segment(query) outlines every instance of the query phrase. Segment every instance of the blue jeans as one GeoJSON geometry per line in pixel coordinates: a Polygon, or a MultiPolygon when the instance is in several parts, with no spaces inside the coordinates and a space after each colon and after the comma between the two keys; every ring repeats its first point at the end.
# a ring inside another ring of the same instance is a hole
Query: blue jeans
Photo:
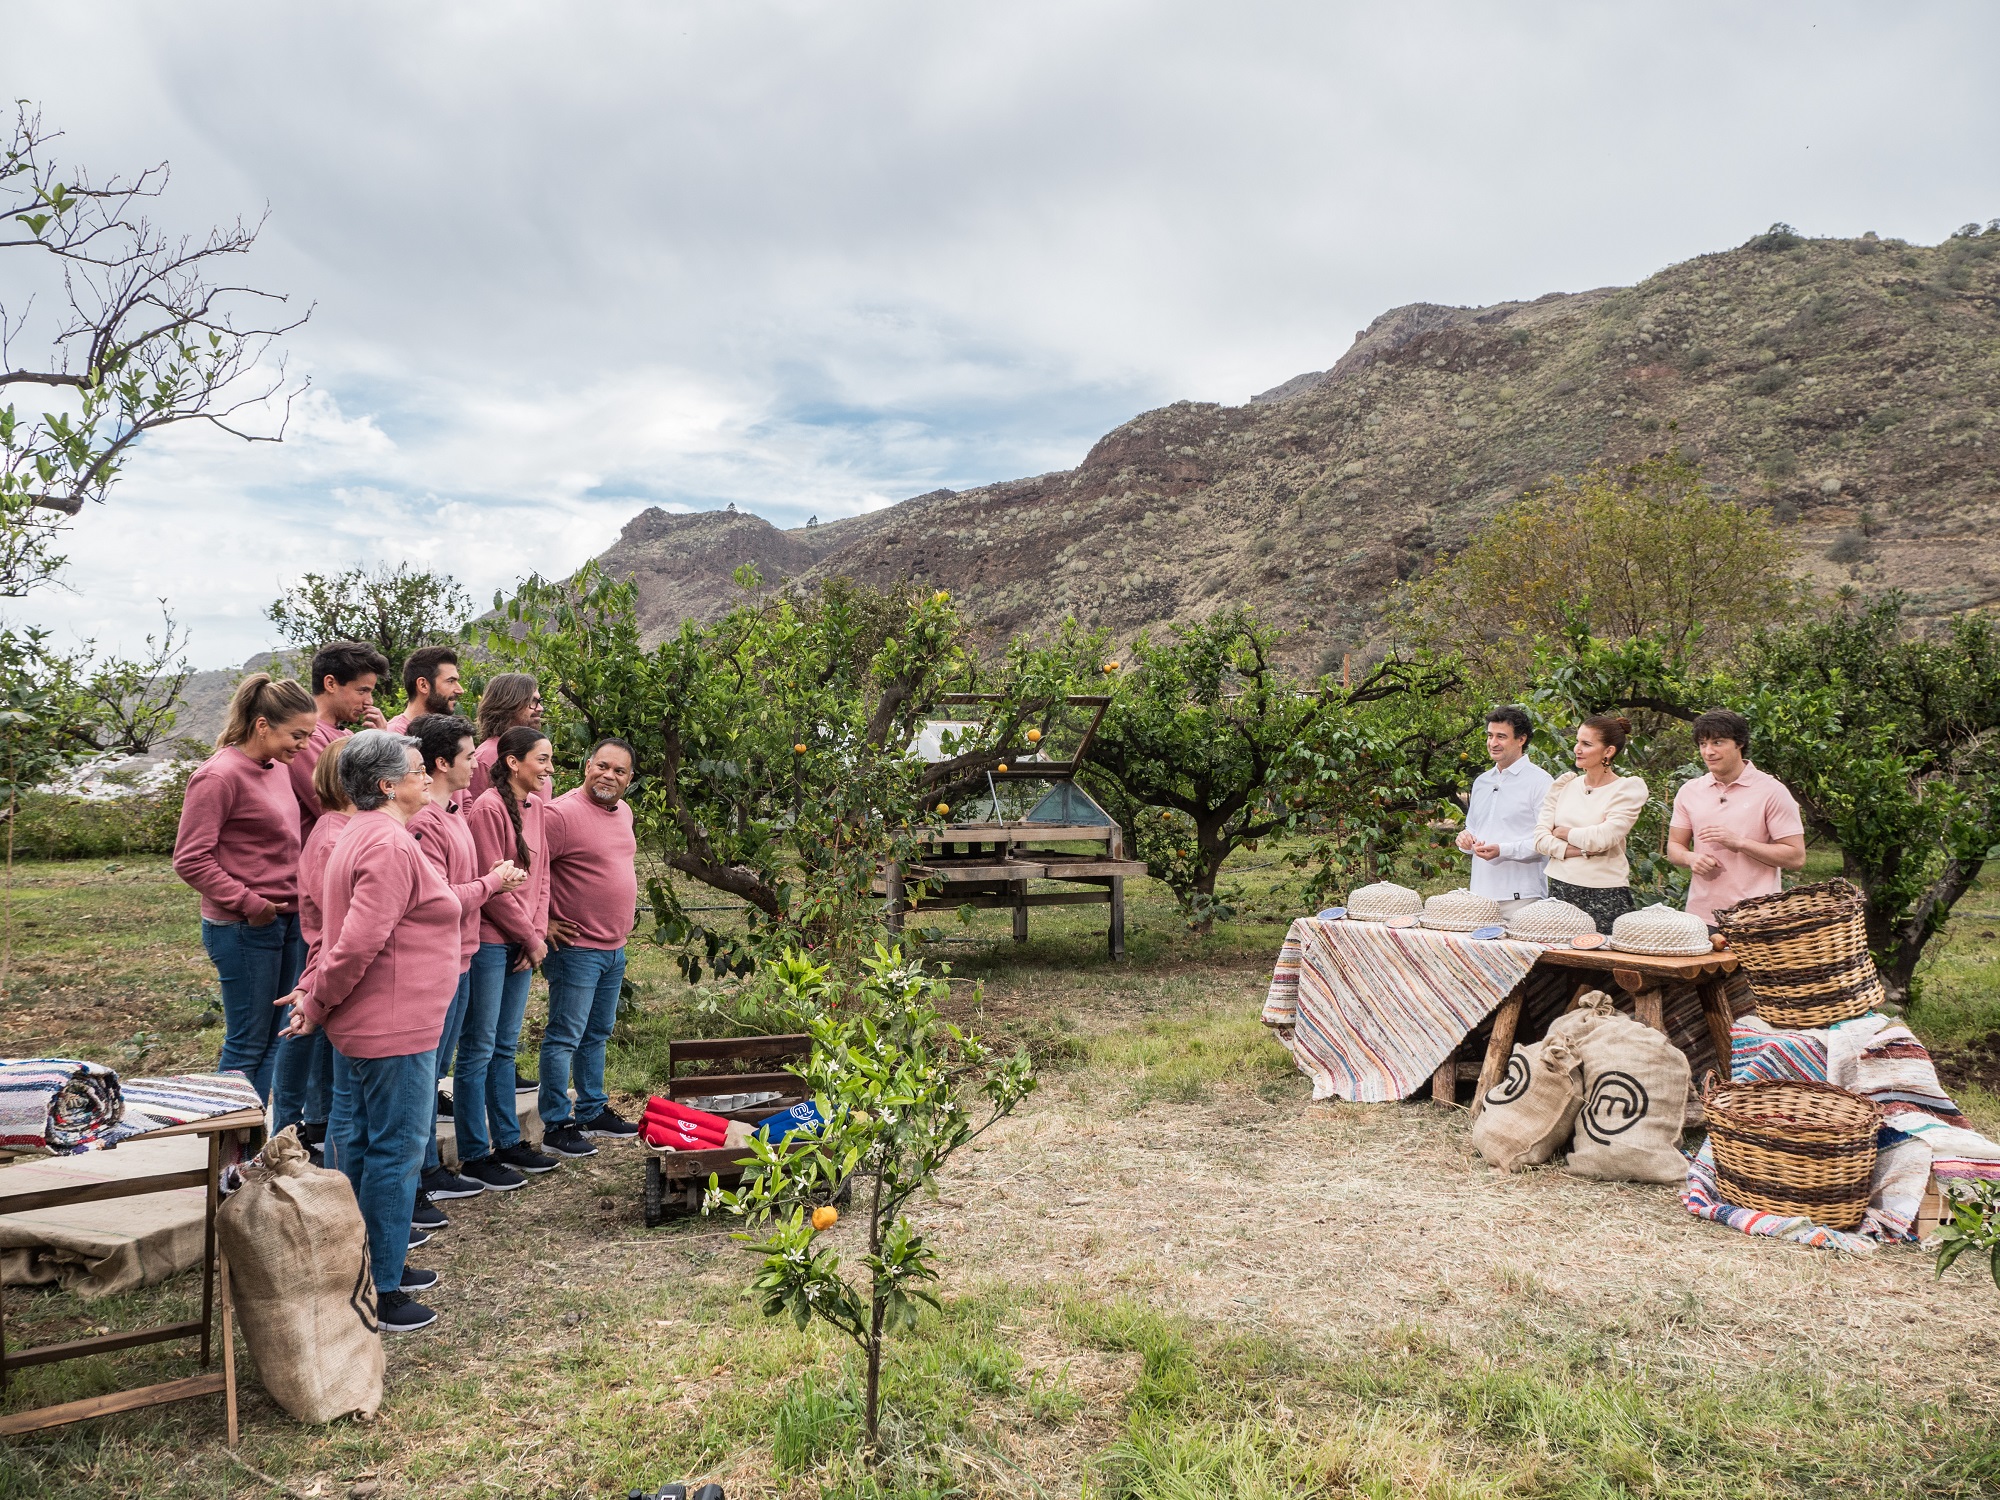
{"type": "Polygon", "coordinates": [[[329,1122],[334,1049],[322,1029],[302,1038],[280,1038],[273,1087],[273,1132],[301,1123],[325,1127],[329,1122]]]}
{"type": "MultiPolygon", "coordinates": [[[[452,1067],[457,1043],[469,1001],[470,969],[461,974],[456,992],[447,1012],[436,1053],[435,1073],[437,1080],[442,1080],[452,1067]]],[[[427,1137],[423,1165],[427,1172],[442,1165],[436,1137],[437,1109],[437,1089],[433,1086],[431,1129],[427,1137]]]]}
{"type": "Polygon", "coordinates": [[[539,1055],[539,1113],[545,1132],[564,1122],[592,1123],[609,1106],[604,1081],[606,1047],[615,1024],[626,961],[625,949],[604,950],[571,946],[550,952],[542,969],[550,991],[548,1021],[539,1055]],[[573,1074],[576,1093],[573,1112],[568,1090],[573,1074]]]}
{"type": "Polygon", "coordinates": [[[529,993],[532,971],[510,972],[508,944],[481,943],[472,960],[468,1003],[460,1035],[454,1073],[454,1131],[461,1163],[476,1161],[513,1146],[521,1139],[515,1104],[515,1060],[529,993]]]}
{"type": "Polygon", "coordinates": [[[268,1104],[281,1048],[278,1033],[286,1017],[273,1002],[296,987],[307,955],[296,914],[282,914],[260,928],[243,921],[222,924],[203,918],[201,925],[203,945],[218,972],[225,1023],[225,1036],[218,1063],[219,1070],[241,1070],[268,1104]]]}
{"type": "Polygon", "coordinates": [[[371,1269],[378,1293],[399,1289],[404,1270],[423,1154],[423,1135],[435,1111],[436,1051],[380,1058],[349,1058],[335,1050],[333,1066],[333,1117],[330,1123],[328,1161],[344,1173],[352,1184],[368,1236],[371,1269]]]}

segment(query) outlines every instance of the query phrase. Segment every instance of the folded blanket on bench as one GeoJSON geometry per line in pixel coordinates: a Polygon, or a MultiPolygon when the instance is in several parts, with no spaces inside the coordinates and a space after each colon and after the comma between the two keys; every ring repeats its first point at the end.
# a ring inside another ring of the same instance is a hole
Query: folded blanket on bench
{"type": "Polygon", "coordinates": [[[124,1110],[117,1072],[103,1065],[78,1059],[35,1058],[0,1061],[0,1148],[41,1149],[67,1153],[89,1148],[117,1125],[124,1110]]]}

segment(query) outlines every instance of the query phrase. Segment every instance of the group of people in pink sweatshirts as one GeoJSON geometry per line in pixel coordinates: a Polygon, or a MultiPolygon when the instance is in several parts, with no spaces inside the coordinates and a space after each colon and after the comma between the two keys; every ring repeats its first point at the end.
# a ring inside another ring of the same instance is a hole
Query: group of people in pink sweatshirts
{"type": "Polygon", "coordinates": [[[386,722],[373,697],[389,663],[369,645],[335,641],[313,657],[312,689],[259,672],[240,683],[215,753],[190,777],[175,845],[174,869],[200,895],[203,942],[220,978],[226,1032],[218,1066],[244,1072],[271,1106],[274,1129],[296,1128],[352,1184],[367,1228],[380,1327],[393,1333],[429,1326],[437,1314],[415,1298],[439,1278],[407,1264],[409,1250],[449,1224],[437,1201],[515,1190],[569,1158],[595,1155],[593,1140],[635,1138],[639,1128],[611,1109],[603,1075],[638,901],[632,814],[625,801],[636,765],[632,746],[612,737],[590,747],[577,789],[553,797],[553,755],[534,678],[501,673],[484,686],[476,725],[454,712],[463,689],[456,653],[443,646],[413,652],[402,671],[408,711],[386,722]],[[516,1107],[518,1043],[535,970],[547,980],[550,1010],[537,1066],[541,1149],[523,1139],[516,1107]],[[459,1165],[447,1168],[437,1146],[439,1116],[449,1109],[459,1165]]]}

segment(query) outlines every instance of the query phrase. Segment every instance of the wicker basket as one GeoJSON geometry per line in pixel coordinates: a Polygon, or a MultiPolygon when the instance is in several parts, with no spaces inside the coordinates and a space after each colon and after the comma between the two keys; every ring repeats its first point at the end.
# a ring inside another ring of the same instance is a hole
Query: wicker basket
{"type": "Polygon", "coordinates": [[[1750,1082],[1716,1086],[1712,1073],[1702,1096],[1722,1199],[1733,1205],[1788,1216],[1804,1216],[1835,1229],[1852,1230],[1861,1224],[1871,1193],[1881,1115],[1873,1103],[1834,1085],[1802,1081],[1750,1082]]]}
{"type": "Polygon", "coordinates": [[[1746,900],[1716,913],[1716,922],[1740,963],[1755,996],[1757,1013],[1775,1028],[1794,1030],[1823,1028],[1864,1014],[1884,1001],[1885,993],[1867,944],[1863,891],[1846,880],[1837,879],[1746,900]]]}
{"type": "Polygon", "coordinates": [[[1467,888],[1434,895],[1425,901],[1421,916],[1422,925],[1429,929],[1464,933],[1496,924],[1500,921],[1500,910],[1497,902],[1489,898],[1478,896],[1467,888]]]}
{"type": "Polygon", "coordinates": [[[1383,922],[1397,916],[1417,916],[1423,910],[1423,898],[1414,890],[1388,882],[1380,882],[1356,888],[1348,895],[1345,914],[1349,920],[1383,922]]]}
{"type": "Polygon", "coordinates": [[[1651,955],[1692,956],[1712,952],[1712,945],[1705,925],[1699,918],[1659,903],[1621,914],[1613,922],[1609,947],[1619,951],[1651,955]]]}

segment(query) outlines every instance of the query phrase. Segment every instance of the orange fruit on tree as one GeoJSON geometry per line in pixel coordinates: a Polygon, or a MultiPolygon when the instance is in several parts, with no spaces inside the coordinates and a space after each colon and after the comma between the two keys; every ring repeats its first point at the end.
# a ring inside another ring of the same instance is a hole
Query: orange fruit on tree
{"type": "Polygon", "coordinates": [[[837,1223],[839,1216],[837,1209],[829,1205],[815,1208],[811,1216],[811,1226],[816,1231],[824,1231],[830,1229],[837,1223]]]}
{"type": "Polygon", "coordinates": [[[1007,764],[1003,762],[998,765],[997,770],[1002,773],[1007,772],[1009,768],[1007,764]]]}
{"type": "Polygon", "coordinates": [[[939,815],[947,815],[951,810],[950,805],[944,802],[940,802],[935,809],[939,815]]]}
{"type": "Polygon", "coordinates": [[[796,743],[794,746],[795,753],[800,754],[806,753],[808,747],[803,743],[796,743]]]}
{"type": "Polygon", "coordinates": [[[1030,744],[1038,743],[1043,737],[1042,731],[1038,728],[1030,728],[1026,733],[1026,738],[1030,744]]]}

